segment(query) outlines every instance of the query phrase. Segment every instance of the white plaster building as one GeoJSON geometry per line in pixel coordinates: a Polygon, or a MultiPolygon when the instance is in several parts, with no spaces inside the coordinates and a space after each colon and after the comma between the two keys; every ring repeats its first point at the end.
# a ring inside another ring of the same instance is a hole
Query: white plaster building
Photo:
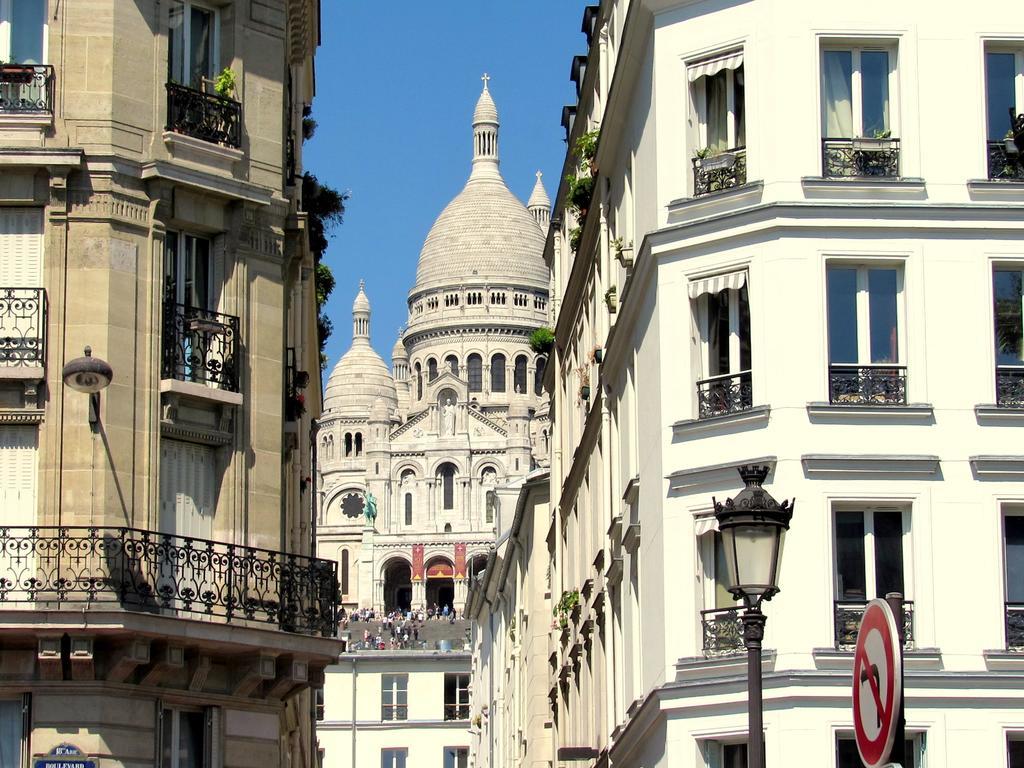
{"type": "Polygon", "coordinates": [[[551,604],[579,602],[552,633],[553,748],[525,754],[523,764],[667,767],[745,766],[746,674],[716,549],[711,500],[739,492],[738,464],[769,465],[768,489],[778,498],[798,499],[780,573],[781,593],[766,606],[765,733],[767,765],[853,766],[850,642],[863,601],[896,588],[907,598],[907,723],[913,766],[1024,766],[1024,638],[1021,628],[1024,455],[1020,447],[1022,302],[1024,173],[1003,140],[1012,114],[1024,112],[1024,11],[984,0],[974,4],[779,1],[606,0],[586,11],[589,54],[573,62],[580,102],[565,113],[570,148],[588,131],[599,130],[593,168],[569,155],[564,174],[596,173],[593,198],[570,209],[569,184],[559,187],[545,255],[553,271],[558,355],[546,374],[551,394],[551,604]]]}
{"type": "Polygon", "coordinates": [[[447,605],[461,611],[469,577],[480,567],[494,539],[494,488],[546,462],[547,408],[541,385],[545,356],[530,349],[529,334],[549,322],[549,276],[541,255],[550,205],[539,176],[527,208],[509,191],[499,171],[498,114],[485,79],[473,116],[472,171],[463,190],[445,207],[430,230],[420,254],[415,285],[409,293],[409,323],[392,351],[392,371],[370,345],[370,304],[362,284],[353,306],[353,343],[329,375],[318,436],[319,552],[338,561],[343,603],[347,608],[370,607],[384,609],[447,605]],[[378,514],[372,522],[362,515],[367,492],[375,496],[378,514]]]}

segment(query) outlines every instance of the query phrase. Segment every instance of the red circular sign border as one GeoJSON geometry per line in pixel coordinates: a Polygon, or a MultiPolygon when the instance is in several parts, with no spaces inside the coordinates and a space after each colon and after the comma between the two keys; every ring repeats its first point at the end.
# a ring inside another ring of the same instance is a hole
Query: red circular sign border
{"type": "Polygon", "coordinates": [[[853,714],[855,737],[858,752],[866,768],[878,768],[885,764],[892,750],[902,696],[901,683],[897,667],[901,650],[898,643],[898,635],[892,611],[884,600],[876,599],[868,603],[861,621],[854,654],[853,685],[853,714]],[[860,663],[866,657],[865,642],[870,630],[878,630],[882,637],[888,671],[886,689],[886,699],[891,705],[883,722],[878,738],[873,741],[869,740],[863,728],[859,707],[861,686],[859,681],[860,663]]]}

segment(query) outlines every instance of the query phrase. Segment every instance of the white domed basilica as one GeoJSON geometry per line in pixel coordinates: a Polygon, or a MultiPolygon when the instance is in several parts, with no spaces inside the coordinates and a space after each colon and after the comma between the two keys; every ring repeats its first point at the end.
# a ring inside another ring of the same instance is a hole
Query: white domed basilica
{"type": "Polygon", "coordinates": [[[541,255],[551,206],[539,177],[526,207],[508,189],[499,171],[498,114],[484,77],[484,87],[473,115],[473,167],[465,187],[440,213],[421,248],[415,283],[408,296],[408,324],[392,350],[391,371],[370,345],[371,306],[362,282],[353,305],[353,342],[328,377],[317,439],[319,555],[337,558],[344,606],[383,609],[446,605],[462,611],[468,580],[482,565],[495,537],[495,487],[521,478],[535,467],[547,464],[548,413],[541,383],[545,359],[530,348],[529,335],[540,326],[549,325],[549,276],[541,255]]]}

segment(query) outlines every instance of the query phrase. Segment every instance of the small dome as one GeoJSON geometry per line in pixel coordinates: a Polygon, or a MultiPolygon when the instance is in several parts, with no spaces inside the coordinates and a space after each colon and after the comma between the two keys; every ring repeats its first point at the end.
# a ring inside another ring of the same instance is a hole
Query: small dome
{"type": "Polygon", "coordinates": [[[499,124],[497,108],[489,92],[488,87],[489,76],[485,74],[483,77],[484,86],[474,111],[473,118],[473,123],[488,123],[499,124]]]}
{"type": "Polygon", "coordinates": [[[400,331],[392,350],[392,360],[407,360],[407,352],[404,345],[402,332],[400,331]]]}
{"type": "Polygon", "coordinates": [[[536,182],[526,206],[531,209],[537,207],[546,209],[550,209],[551,203],[542,181],[542,172],[538,170],[536,173],[536,182]]]}
{"type": "Polygon", "coordinates": [[[367,296],[365,292],[365,281],[360,279],[359,290],[353,304],[353,313],[358,312],[369,312],[371,307],[367,296]]]}

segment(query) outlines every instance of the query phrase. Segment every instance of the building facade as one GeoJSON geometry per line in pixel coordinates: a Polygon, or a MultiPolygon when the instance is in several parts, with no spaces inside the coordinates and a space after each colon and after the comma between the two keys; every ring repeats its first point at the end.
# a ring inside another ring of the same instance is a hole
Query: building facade
{"type": "Polygon", "coordinates": [[[1014,768],[1023,764],[1020,520],[1023,462],[1015,429],[1021,422],[1021,166],[1024,14],[998,12],[997,5],[857,4],[608,0],[585,10],[588,54],[573,61],[579,100],[563,114],[570,148],[544,254],[553,272],[557,352],[545,376],[551,392],[551,529],[532,557],[551,559],[551,601],[568,619],[553,629],[549,686],[554,747],[526,755],[525,764],[700,767],[746,765],[746,674],[737,607],[728,592],[711,504],[741,490],[737,466],[768,466],[768,488],[775,497],[798,499],[779,574],[781,593],[766,605],[764,676],[766,764],[857,765],[851,701],[852,645],[865,601],[895,590],[905,596],[908,766],[981,764],[1014,768]],[[587,176],[594,195],[577,193],[587,176]]]}
{"type": "Polygon", "coordinates": [[[317,761],[310,690],[337,652],[335,566],[313,556],[310,424],[321,408],[318,390],[305,387],[318,364],[315,289],[301,196],[301,120],[313,97],[313,57],[318,41],[318,5],[314,0],[207,2],[189,0],[89,1],[19,0],[0,4],[0,274],[0,473],[5,512],[0,543],[0,765],[21,767],[65,742],[106,766],[313,766],[317,761]]]}
{"type": "Polygon", "coordinates": [[[319,508],[317,536],[321,553],[338,561],[343,604],[347,609],[372,608],[378,611],[441,606],[462,611],[470,578],[478,571],[494,541],[496,488],[546,462],[547,402],[541,387],[546,356],[530,347],[531,332],[548,323],[548,273],[541,256],[550,205],[539,176],[527,207],[509,191],[499,171],[498,114],[486,80],[473,115],[472,171],[463,190],[441,212],[426,238],[419,259],[415,284],[408,295],[409,323],[392,350],[392,370],[370,346],[370,303],[362,285],[353,305],[353,343],[330,373],[317,437],[319,508]],[[365,515],[371,495],[376,509],[365,515]]]}

